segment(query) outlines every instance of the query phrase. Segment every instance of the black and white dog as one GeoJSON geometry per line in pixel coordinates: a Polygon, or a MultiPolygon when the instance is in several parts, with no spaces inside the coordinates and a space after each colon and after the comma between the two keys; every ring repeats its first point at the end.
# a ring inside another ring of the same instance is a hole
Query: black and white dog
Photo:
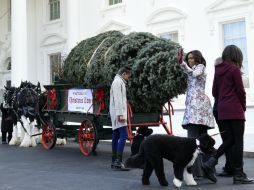
{"type": "Polygon", "coordinates": [[[183,179],[187,185],[192,186],[197,185],[193,177],[192,172],[192,166],[195,160],[200,152],[206,153],[214,150],[214,146],[215,142],[213,138],[206,134],[202,134],[198,139],[192,138],[181,137],[164,135],[152,135],[146,138],[142,143],[140,147],[139,153],[131,157],[126,160],[126,167],[139,168],[143,164],[145,164],[143,171],[142,181],[143,185],[149,185],[150,183],[149,179],[154,169],[159,182],[163,186],[168,186],[168,183],[165,177],[164,171],[163,158],[173,162],[174,174],[175,176],[173,182],[176,187],[181,187],[183,179]]]}

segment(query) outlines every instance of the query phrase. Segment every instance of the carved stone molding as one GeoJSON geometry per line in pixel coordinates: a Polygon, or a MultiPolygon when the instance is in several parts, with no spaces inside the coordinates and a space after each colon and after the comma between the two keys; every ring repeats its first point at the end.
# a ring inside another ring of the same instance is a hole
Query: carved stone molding
{"type": "Polygon", "coordinates": [[[245,6],[253,3],[253,0],[216,0],[214,3],[207,7],[207,12],[210,13],[226,10],[230,9],[239,8],[241,6],[245,6]]]}
{"type": "Polygon", "coordinates": [[[214,35],[215,25],[215,20],[238,19],[245,17],[246,18],[248,16],[250,24],[249,22],[250,27],[254,27],[254,18],[253,14],[254,6],[254,1],[252,0],[216,0],[215,2],[206,8],[207,16],[208,14],[209,25],[210,35],[214,35]]]}
{"type": "Polygon", "coordinates": [[[100,33],[105,32],[111,30],[115,30],[123,32],[129,30],[130,30],[131,27],[130,26],[114,20],[111,20],[109,21],[98,30],[97,33],[100,33]]]}
{"type": "Polygon", "coordinates": [[[41,40],[40,45],[41,47],[46,46],[54,45],[55,44],[64,43],[66,42],[66,38],[58,34],[51,34],[49,35],[48,35],[44,38],[41,40]]]}
{"type": "Polygon", "coordinates": [[[158,9],[151,14],[146,20],[146,23],[149,25],[164,22],[169,22],[175,20],[185,19],[188,16],[184,12],[178,9],[170,7],[164,7],[166,8],[162,8],[158,9]]]}
{"type": "Polygon", "coordinates": [[[157,9],[157,10],[150,14],[150,15],[146,20],[147,25],[150,31],[151,31],[154,33],[162,32],[167,30],[168,33],[170,30],[171,29],[179,31],[179,36],[182,42],[185,38],[185,21],[187,17],[187,14],[180,10],[176,8],[170,7],[165,7],[163,8],[157,9]]]}

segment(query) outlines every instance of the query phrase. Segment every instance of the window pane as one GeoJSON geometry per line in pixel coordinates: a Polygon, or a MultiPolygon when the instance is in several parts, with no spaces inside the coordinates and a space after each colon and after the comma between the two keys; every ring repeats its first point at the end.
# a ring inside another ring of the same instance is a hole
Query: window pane
{"type": "Polygon", "coordinates": [[[112,5],[122,3],[122,0],[109,0],[109,5],[112,5]]]}
{"type": "Polygon", "coordinates": [[[53,20],[54,19],[53,14],[53,4],[50,4],[50,20],[53,20]]]}
{"type": "Polygon", "coordinates": [[[56,17],[57,19],[60,18],[60,1],[58,1],[56,5],[57,5],[56,17]]]}
{"type": "Polygon", "coordinates": [[[241,50],[243,54],[243,73],[244,71],[243,79],[244,85],[247,89],[249,87],[249,83],[248,64],[247,46],[246,37],[246,30],[245,21],[238,21],[240,22],[235,22],[223,25],[224,37],[224,47],[228,45],[234,45],[238,46],[241,50]]]}
{"type": "Polygon", "coordinates": [[[11,86],[11,80],[6,80],[6,85],[9,89],[11,86]]]}
{"type": "Polygon", "coordinates": [[[176,32],[169,32],[167,33],[159,34],[159,37],[165,39],[170,40],[174,42],[177,42],[178,44],[178,33],[176,32]]]}
{"type": "Polygon", "coordinates": [[[50,55],[50,81],[53,82],[55,81],[57,76],[58,76],[61,71],[61,54],[59,53],[55,54],[50,55]]]}
{"type": "Polygon", "coordinates": [[[50,14],[50,20],[52,20],[59,19],[60,17],[60,0],[49,0],[50,14]]]}
{"type": "Polygon", "coordinates": [[[8,32],[12,31],[11,30],[11,0],[9,0],[8,7],[8,32]]]}

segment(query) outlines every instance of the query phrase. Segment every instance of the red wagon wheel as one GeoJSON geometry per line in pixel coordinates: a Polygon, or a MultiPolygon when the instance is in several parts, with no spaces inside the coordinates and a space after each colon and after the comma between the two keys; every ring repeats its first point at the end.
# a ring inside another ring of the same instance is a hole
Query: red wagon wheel
{"type": "Polygon", "coordinates": [[[54,126],[51,122],[47,122],[46,125],[43,126],[42,135],[42,144],[44,148],[48,150],[53,148],[55,146],[56,142],[56,131],[54,126]]]}
{"type": "Polygon", "coordinates": [[[80,129],[79,127],[78,137],[80,148],[81,151],[83,155],[87,156],[91,154],[91,152],[95,151],[96,145],[97,134],[96,129],[93,124],[90,120],[84,120],[81,124],[80,129]]]}

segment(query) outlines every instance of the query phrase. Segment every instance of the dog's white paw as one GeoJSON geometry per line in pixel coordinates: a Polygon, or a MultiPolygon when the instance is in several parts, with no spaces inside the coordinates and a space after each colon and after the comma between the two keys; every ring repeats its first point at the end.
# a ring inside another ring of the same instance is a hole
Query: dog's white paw
{"type": "Polygon", "coordinates": [[[191,181],[185,181],[186,185],[189,186],[196,186],[197,184],[198,183],[194,180],[189,180],[191,181]]]}
{"type": "Polygon", "coordinates": [[[186,168],[184,171],[184,180],[186,184],[186,185],[191,186],[196,186],[197,184],[193,177],[193,175],[187,172],[186,168]]]}
{"type": "Polygon", "coordinates": [[[175,187],[180,188],[182,184],[182,181],[181,181],[176,178],[174,178],[173,182],[175,187]]]}
{"type": "Polygon", "coordinates": [[[185,183],[187,184],[185,185],[192,186],[196,186],[197,184],[193,177],[193,175],[187,171],[187,167],[186,169],[185,167],[183,175],[185,183]]]}

